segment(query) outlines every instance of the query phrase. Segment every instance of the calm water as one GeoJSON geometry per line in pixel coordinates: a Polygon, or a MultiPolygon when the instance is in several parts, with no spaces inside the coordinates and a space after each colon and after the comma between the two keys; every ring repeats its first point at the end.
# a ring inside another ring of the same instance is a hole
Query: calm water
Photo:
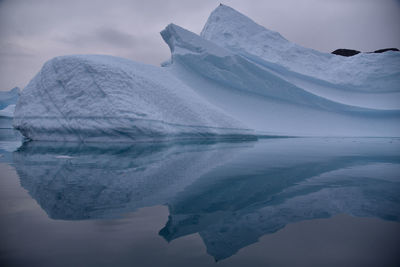
{"type": "Polygon", "coordinates": [[[400,144],[400,139],[372,138],[359,139],[351,138],[311,138],[267,139],[256,142],[141,144],[86,144],[31,142],[19,146],[12,132],[2,131],[0,166],[0,266],[325,266],[398,266],[400,262],[400,144]]]}

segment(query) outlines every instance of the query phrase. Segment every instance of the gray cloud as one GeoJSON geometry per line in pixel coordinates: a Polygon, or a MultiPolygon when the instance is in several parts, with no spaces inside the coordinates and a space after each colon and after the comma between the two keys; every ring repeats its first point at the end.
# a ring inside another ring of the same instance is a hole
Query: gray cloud
{"type": "MultiPolygon", "coordinates": [[[[184,0],[117,0],[113,1],[105,0],[71,0],[67,1],[57,0],[0,0],[0,63],[0,90],[7,90],[15,86],[24,87],[45,61],[55,56],[70,54],[108,54],[156,65],[169,58],[169,50],[158,33],[168,24],[172,22],[199,34],[211,11],[218,6],[221,0],[184,0]]],[[[278,31],[288,39],[308,47],[328,52],[340,47],[351,48],[368,51],[386,47],[400,47],[400,36],[397,29],[400,24],[400,9],[399,0],[285,0],[275,1],[255,0],[251,1],[235,0],[221,1],[244,13],[265,27],[278,31]]]]}
{"type": "Polygon", "coordinates": [[[8,42],[4,42],[0,44],[0,57],[20,58],[30,57],[34,57],[35,55],[33,52],[26,48],[17,44],[8,42]]]}
{"type": "Polygon", "coordinates": [[[72,33],[63,37],[55,38],[56,41],[64,42],[64,43],[78,47],[81,46],[89,47],[93,47],[103,45],[114,47],[123,47],[125,48],[134,47],[138,40],[133,35],[128,33],[122,32],[117,29],[103,27],[103,28],[94,29],[94,31],[87,33],[72,33]]]}

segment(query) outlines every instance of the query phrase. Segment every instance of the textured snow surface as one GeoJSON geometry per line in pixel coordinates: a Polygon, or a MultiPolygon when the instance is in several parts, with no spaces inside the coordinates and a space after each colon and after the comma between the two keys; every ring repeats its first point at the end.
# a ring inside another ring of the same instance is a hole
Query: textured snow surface
{"type": "Polygon", "coordinates": [[[379,54],[361,54],[351,57],[344,57],[315,51],[290,42],[277,33],[264,28],[230,7],[220,5],[210,16],[200,36],[173,24],[169,25],[160,33],[171,50],[171,59],[163,64],[164,68],[156,67],[108,56],[71,56],[59,57],[47,62],[39,73],[23,91],[16,108],[14,124],[26,137],[36,140],[97,141],[103,140],[122,141],[183,138],[236,137],[245,138],[261,134],[274,135],[329,136],[400,136],[400,53],[390,51],[379,54]]]}
{"type": "Polygon", "coordinates": [[[373,53],[362,53],[352,57],[344,57],[318,51],[300,46],[287,40],[278,33],[267,29],[257,24],[249,18],[227,6],[222,5],[215,9],[211,14],[201,33],[202,37],[230,50],[262,64],[274,63],[291,71],[340,85],[347,85],[346,89],[377,92],[375,91],[381,91],[390,92],[395,91],[400,92],[400,87],[399,83],[400,77],[400,53],[395,52],[381,53],[377,54],[373,53]]]}
{"type": "Polygon", "coordinates": [[[243,126],[227,116],[221,111],[209,104],[181,82],[168,73],[165,69],[110,56],[89,55],[87,56],[68,56],[55,58],[46,63],[39,73],[24,90],[19,100],[15,114],[14,124],[25,136],[35,140],[97,141],[105,139],[112,141],[119,141],[165,139],[180,137],[198,138],[219,135],[233,135],[247,133],[247,131],[240,130],[243,126]]]}

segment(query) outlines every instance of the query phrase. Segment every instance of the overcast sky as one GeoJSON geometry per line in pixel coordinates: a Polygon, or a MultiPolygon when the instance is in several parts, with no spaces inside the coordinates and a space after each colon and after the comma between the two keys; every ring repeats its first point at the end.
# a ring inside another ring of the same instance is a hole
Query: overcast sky
{"type": "MultiPolygon", "coordinates": [[[[8,90],[16,86],[23,88],[40,69],[44,62],[56,56],[70,54],[106,54],[129,58],[133,60],[158,65],[170,56],[168,46],[163,43],[159,33],[166,25],[172,22],[196,33],[200,32],[211,11],[217,7],[221,0],[92,0],[0,0],[0,90],[8,90]]],[[[240,11],[265,27],[279,32],[289,40],[304,46],[327,52],[331,52],[337,48],[350,48],[366,51],[389,47],[400,47],[400,0],[251,0],[227,0],[222,2],[240,11]]]]}

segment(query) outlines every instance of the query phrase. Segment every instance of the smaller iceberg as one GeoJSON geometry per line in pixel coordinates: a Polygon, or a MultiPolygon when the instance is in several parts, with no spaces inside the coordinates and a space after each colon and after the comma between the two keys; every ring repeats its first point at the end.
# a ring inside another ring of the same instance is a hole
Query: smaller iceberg
{"type": "MultiPolygon", "coordinates": [[[[0,92],[0,129],[12,129],[13,127],[12,125],[15,107],[15,105],[18,99],[20,93],[20,89],[16,87],[8,91],[0,92]]],[[[3,140],[4,134],[4,130],[0,135],[0,140],[3,140]]]]}
{"type": "Polygon", "coordinates": [[[16,87],[8,91],[0,91],[0,110],[2,110],[6,108],[7,106],[16,104],[20,93],[20,88],[18,87],[16,87]]]}
{"type": "Polygon", "coordinates": [[[12,118],[14,114],[15,108],[15,104],[11,104],[13,105],[9,105],[5,108],[1,110],[0,111],[0,117],[7,117],[12,118]]]}

